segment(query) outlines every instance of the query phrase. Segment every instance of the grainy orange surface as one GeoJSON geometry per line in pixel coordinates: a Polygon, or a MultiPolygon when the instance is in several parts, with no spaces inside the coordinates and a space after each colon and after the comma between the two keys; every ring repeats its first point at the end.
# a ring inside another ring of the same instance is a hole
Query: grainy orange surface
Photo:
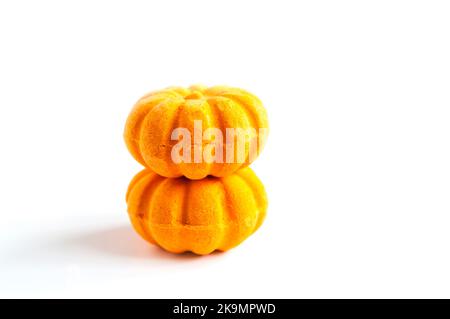
{"type": "MultiPolygon", "coordinates": [[[[210,128],[219,128],[223,133],[225,139],[225,128],[255,129],[256,135],[250,137],[263,144],[259,139],[259,128],[268,128],[267,113],[260,100],[252,94],[241,89],[224,86],[205,87],[196,85],[188,88],[172,87],[147,94],[138,101],[132,110],[127,120],[124,135],[127,146],[134,158],[144,166],[165,177],[178,177],[183,176],[193,179],[200,179],[210,175],[221,177],[226,176],[250,164],[249,151],[249,141],[245,146],[245,161],[226,162],[225,157],[223,163],[193,162],[174,163],[171,157],[172,147],[178,142],[171,139],[171,134],[175,128],[182,127],[188,129],[192,136],[194,136],[194,120],[201,120],[203,130],[210,128]]],[[[204,139],[197,145],[192,138],[191,142],[192,154],[197,147],[202,149],[212,142],[204,139]]],[[[224,142],[223,147],[223,154],[226,154],[226,147],[224,142]]],[[[262,149],[263,145],[258,145],[258,154],[262,149]]]]}
{"type": "Polygon", "coordinates": [[[259,228],[265,218],[267,207],[267,199],[263,184],[250,168],[244,168],[224,178],[210,177],[199,180],[191,180],[183,177],[177,178],[167,178],[159,176],[149,169],[145,169],[136,175],[130,183],[126,197],[130,219],[136,231],[148,242],[159,245],[166,250],[175,253],[190,251],[201,255],[208,254],[216,250],[225,251],[238,245],[259,228]]]}

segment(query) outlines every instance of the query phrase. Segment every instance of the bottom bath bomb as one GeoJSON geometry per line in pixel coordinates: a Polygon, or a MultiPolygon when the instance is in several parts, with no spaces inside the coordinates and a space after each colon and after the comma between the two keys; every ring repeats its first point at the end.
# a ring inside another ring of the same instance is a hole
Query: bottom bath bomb
{"type": "Polygon", "coordinates": [[[129,186],[126,198],[128,206],[128,211],[132,224],[137,232],[147,241],[158,245],[169,252],[178,253],[189,251],[202,255],[211,253],[215,250],[225,251],[238,245],[259,228],[265,218],[267,207],[267,197],[262,183],[250,168],[244,168],[229,176],[220,178],[214,177],[207,177],[201,180],[190,180],[184,177],[176,178],[164,178],[147,169],[143,170],[134,177],[129,186]]]}

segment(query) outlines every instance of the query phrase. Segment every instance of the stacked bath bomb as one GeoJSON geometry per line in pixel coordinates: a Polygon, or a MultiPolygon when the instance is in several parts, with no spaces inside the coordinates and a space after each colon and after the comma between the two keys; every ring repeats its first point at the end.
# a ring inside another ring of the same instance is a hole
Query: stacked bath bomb
{"type": "Polygon", "coordinates": [[[130,181],[126,197],[129,216],[134,229],[146,240],[176,254],[187,251],[202,255],[208,254],[216,250],[225,251],[238,245],[259,228],[265,218],[267,207],[267,197],[262,183],[248,166],[263,148],[268,130],[267,113],[260,100],[255,96],[241,89],[224,86],[207,87],[196,85],[188,88],[172,87],[150,93],[139,99],[127,119],[124,136],[128,148],[133,157],[146,168],[130,181]]]}

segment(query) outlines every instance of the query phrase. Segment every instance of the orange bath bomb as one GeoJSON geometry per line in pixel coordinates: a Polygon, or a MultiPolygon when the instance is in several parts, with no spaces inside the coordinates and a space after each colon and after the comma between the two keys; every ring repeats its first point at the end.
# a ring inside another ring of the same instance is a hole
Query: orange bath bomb
{"type": "Polygon", "coordinates": [[[165,177],[177,177],[184,176],[191,179],[201,179],[209,175],[220,177],[227,176],[248,165],[256,158],[263,148],[268,131],[268,120],[266,111],[261,102],[256,96],[241,89],[223,86],[206,87],[200,86],[192,86],[188,88],[172,87],[150,93],[139,99],[127,119],[124,136],[128,149],[136,160],[146,167],[150,168],[156,173],[165,177]],[[172,154],[173,147],[181,141],[190,145],[179,152],[183,157],[183,161],[174,161],[172,154]],[[236,136],[228,129],[233,129],[237,132],[246,132],[240,147],[236,136]],[[172,135],[177,128],[184,128],[190,135],[189,140],[183,135],[172,135]],[[215,135],[209,129],[219,129],[222,136],[215,135]]]}
{"type": "Polygon", "coordinates": [[[265,218],[267,206],[267,198],[263,185],[250,168],[244,168],[229,176],[222,178],[210,177],[200,180],[191,180],[183,177],[179,178],[164,178],[147,169],[143,170],[134,177],[129,186],[126,198],[128,206],[128,211],[131,222],[137,232],[148,242],[158,245],[169,252],[178,253],[190,251],[200,255],[208,254],[216,250],[225,251],[238,245],[259,228],[265,218]]]}

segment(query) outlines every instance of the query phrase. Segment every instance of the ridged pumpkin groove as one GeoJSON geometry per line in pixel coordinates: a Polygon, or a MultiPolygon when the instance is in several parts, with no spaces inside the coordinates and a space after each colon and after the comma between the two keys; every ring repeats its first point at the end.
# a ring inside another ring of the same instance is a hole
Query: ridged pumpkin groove
{"type": "Polygon", "coordinates": [[[221,178],[210,177],[200,180],[191,180],[183,177],[179,178],[165,178],[158,175],[149,169],[145,169],[136,175],[130,183],[126,196],[129,216],[135,230],[147,241],[158,245],[169,252],[178,253],[190,251],[200,255],[209,254],[215,250],[226,251],[238,245],[259,228],[265,218],[267,207],[267,198],[263,185],[250,168],[244,168],[229,176],[221,178]]]}
{"type": "MultiPolygon", "coordinates": [[[[231,163],[226,163],[226,145],[224,140],[223,149],[224,158],[223,163],[192,162],[188,163],[174,163],[171,157],[172,147],[179,142],[170,138],[174,129],[182,127],[188,129],[191,134],[191,155],[198,149],[204,150],[206,146],[214,141],[202,140],[200,144],[194,144],[194,121],[198,120],[202,122],[202,131],[211,128],[217,128],[221,130],[225,140],[226,128],[254,129],[256,134],[250,138],[256,143],[258,154],[263,150],[265,139],[260,137],[259,129],[268,129],[268,120],[266,111],[261,102],[255,95],[241,89],[224,86],[214,86],[209,88],[197,85],[188,88],[172,87],[150,93],[141,98],[134,106],[127,120],[124,135],[125,141],[130,152],[136,160],[146,167],[165,177],[178,177],[183,176],[193,179],[201,179],[209,175],[220,177],[229,175],[241,168],[246,167],[257,156],[250,156],[249,139],[245,144],[245,162],[235,161],[231,163]]],[[[237,149],[235,146],[233,156],[236,160],[237,149]]]]}

